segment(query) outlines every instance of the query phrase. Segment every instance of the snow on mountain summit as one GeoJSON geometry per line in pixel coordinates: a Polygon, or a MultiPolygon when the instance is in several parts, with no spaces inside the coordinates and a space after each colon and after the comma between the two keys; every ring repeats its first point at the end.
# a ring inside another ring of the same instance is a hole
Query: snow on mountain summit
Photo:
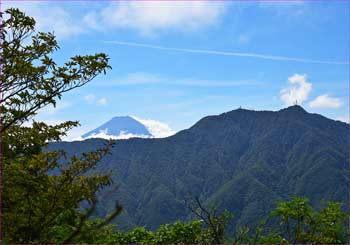
{"type": "Polygon", "coordinates": [[[125,139],[137,137],[142,138],[160,138],[169,136],[175,133],[167,124],[159,122],[154,120],[148,119],[143,119],[133,116],[117,116],[108,121],[95,129],[88,132],[82,135],[82,139],[93,138],[118,139],[125,139]]]}

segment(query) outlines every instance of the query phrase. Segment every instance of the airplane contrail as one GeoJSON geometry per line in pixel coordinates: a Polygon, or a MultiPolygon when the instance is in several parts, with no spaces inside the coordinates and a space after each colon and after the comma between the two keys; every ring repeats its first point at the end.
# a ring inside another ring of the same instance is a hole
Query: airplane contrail
{"type": "Polygon", "coordinates": [[[169,47],[139,43],[132,42],[114,41],[104,41],[104,43],[117,44],[115,45],[129,46],[145,48],[163,50],[181,52],[194,53],[214,55],[231,56],[240,57],[244,57],[262,59],[280,61],[289,61],[306,63],[328,64],[333,65],[349,65],[349,62],[341,61],[333,61],[319,60],[299,58],[294,57],[270,55],[254,53],[234,52],[225,51],[209,50],[198,49],[180,48],[169,47]]]}

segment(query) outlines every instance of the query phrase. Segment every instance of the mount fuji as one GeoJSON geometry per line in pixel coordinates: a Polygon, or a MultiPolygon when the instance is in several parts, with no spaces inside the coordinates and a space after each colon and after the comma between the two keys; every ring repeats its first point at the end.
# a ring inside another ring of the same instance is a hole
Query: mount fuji
{"type": "Polygon", "coordinates": [[[169,136],[176,132],[172,131],[168,125],[154,120],[145,119],[141,119],[133,116],[116,116],[100,126],[82,135],[82,139],[94,138],[115,139],[126,139],[138,137],[139,138],[161,138],[169,136]]]}

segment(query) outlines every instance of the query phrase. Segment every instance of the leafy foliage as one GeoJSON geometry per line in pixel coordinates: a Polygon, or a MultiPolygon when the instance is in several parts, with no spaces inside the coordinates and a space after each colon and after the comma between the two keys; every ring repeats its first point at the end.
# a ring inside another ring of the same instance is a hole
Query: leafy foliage
{"type": "Polygon", "coordinates": [[[284,226],[287,236],[287,240],[294,244],[301,243],[333,244],[338,244],[345,243],[347,238],[348,230],[344,229],[348,226],[347,222],[350,215],[341,210],[341,204],[334,202],[328,202],[327,206],[319,212],[314,211],[308,203],[308,198],[294,198],[289,202],[282,202],[278,203],[277,208],[270,214],[273,216],[278,216],[280,219],[280,225],[284,226]]]}
{"type": "Polygon", "coordinates": [[[194,198],[190,198],[187,202],[188,207],[194,215],[202,221],[208,227],[207,229],[206,236],[210,239],[207,239],[206,243],[219,244],[223,244],[225,237],[225,233],[227,226],[229,222],[232,217],[232,214],[226,210],[222,214],[218,215],[216,208],[211,208],[209,209],[203,206],[203,205],[197,196],[194,198]]]}
{"type": "Polygon", "coordinates": [[[143,227],[136,227],[129,231],[128,232],[117,230],[112,226],[106,227],[100,232],[92,235],[78,242],[89,243],[98,243],[121,244],[200,244],[208,243],[213,238],[208,236],[208,230],[202,226],[202,222],[198,221],[193,221],[186,223],[178,221],[170,225],[166,224],[161,225],[155,232],[147,230],[143,227]]]}
{"type": "Polygon", "coordinates": [[[107,55],[100,53],[93,55],[80,56],[78,55],[71,58],[71,60],[60,66],[50,57],[53,52],[60,49],[53,33],[35,32],[35,20],[17,9],[10,8],[1,14],[3,21],[1,25],[1,37],[2,43],[1,48],[2,82],[0,90],[2,96],[0,100],[2,116],[2,125],[1,132],[5,131],[12,125],[16,123],[22,123],[34,115],[37,110],[47,105],[51,104],[55,106],[57,99],[61,99],[63,93],[84,85],[101,73],[106,73],[107,69],[111,68],[108,64],[108,59],[107,55]],[[27,42],[28,38],[31,38],[31,42],[27,42]]]}
{"type": "MultiPolygon", "coordinates": [[[[348,227],[345,220],[349,218],[349,213],[341,212],[340,203],[328,202],[326,207],[319,211],[315,211],[308,203],[307,199],[303,198],[292,198],[292,200],[278,203],[276,208],[260,223],[259,227],[251,232],[249,227],[242,227],[235,232],[230,231],[225,228],[223,232],[229,235],[221,240],[222,244],[308,244],[346,244],[349,231],[344,228],[348,227]],[[277,229],[273,230],[265,224],[268,218],[276,218],[281,221],[277,229]],[[287,224],[289,233],[285,231],[287,224]]],[[[154,232],[141,227],[135,227],[129,231],[121,231],[116,229],[113,225],[106,227],[98,233],[94,233],[79,242],[83,243],[124,244],[215,244],[217,238],[211,227],[206,224],[203,220],[195,220],[186,223],[178,221],[170,225],[164,224],[157,228],[154,232]]],[[[211,217],[214,219],[228,215],[223,212],[211,217]]]]}
{"type": "Polygon", "coordinates": [[[50,104],[55,106],[57,100],[61,98],[62,94],[85,84],[101,73],[105,73],[109,69],[108,58],[105,54],[99,54],[83,56],[76,56],[62,66],[58,66],[50,57],[51,53],[59,48],[53,34],[41,32],[34,34],[35,20],[17,9],[9,9],[0,15],[4,18],[1,28],[2,42],[1,48],[2,82],[0,90],[1,130],[3,147],[2,198],[2,222],[4,243],[51,243],[70,242],[83,236],[84,232],[92,230],[98,230],[110,222],[121,212],[121,207],[117,204],[110,216],[88,229],[86,224],[87,218],[95,211],[97,199],[96,193],[113,182],[109,174],[89,173],[105,155],[109,153],[114,142],[108,142],[102,149],[92,151],[76,156],[67,157],[64,151],[42,151],[52,141],[58,141],[67,131],[79,123],[70,121],[54,126],[50,126],[40,122],[33,122],[32,126],[23,126],[23,122],[27,121],[34,116],[39,109],[50,104]],[[79,211],[80,204],[84,201],[91,204],[86,213],[79,211]],[[54,169],[59,174],[52,174],[54,169]]]}

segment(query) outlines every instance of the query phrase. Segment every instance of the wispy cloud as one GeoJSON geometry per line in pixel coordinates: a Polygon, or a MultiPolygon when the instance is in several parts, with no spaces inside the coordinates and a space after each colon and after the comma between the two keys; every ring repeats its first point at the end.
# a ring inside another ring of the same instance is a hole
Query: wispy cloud
{"type": "Polygon", "coordinates": [[[84,100],[89,104],[96,104],[98,106],[103,106],[107,105],[108,101],[107,98],[103,97],[96,100],[96,96],[93,94],[89,94],[85,96],[84,95],[84,100]]]}
{"type": "Polygon", "coordinates": [[[32,1],[28,2],[24,1],[6,1],[3,5],[3,9],[14,8],[18,8],[23,11],[28,15],[32,17],[36,20],[36,29],[39,31],[53,31],[58,38],[67,38],[81,34],[86,32],[87,30],[74,16],[72,13],[62,6],[51,3],[38,2],[32,1]]]}
{"type": "Polygon", "coordinates": [[[103,97],[103,98],[100,99],[96,101],[96,104],[99,106],[103,106],[107,105],[107,99],[103,97]]]}
{"type": "Polygon", "coordinates": [[[167,81],[167,79],[165,79],[159,75],[158,74],[154,74],[142,72],[138,72],[134,73],[130,73],[125,76],[118,78],[114,79],[113,82],[108,84],[115,85],[137,85],[148,84],[163,83],[167,81]]]}
{"type": "Polygon", "coordinates": [[[259,5],[258,5],[260,8],[268,11],[279,16],[283,16],[289,18],[294,18],[292,19],[303,17],[308,13],[308,5],[306,1],[303,1],[294,0],[290,1],[260,1],[259,5]]]}
{"type": "Polygon", "coordinates": [[[240,34],[238,37],[237,42],[240,44],[245,44],[250,42],[251,38],[252,37],[248,34],[240,34]]]}
{"type": "MultiPolygon", "coordinates": [[[[94,138],[113,139],[118,140],[123,139],[136,138],[134,137],[141,138],[162,138],[170,136],[176,133],[176,131],[172,130],[168,124],[156,120],[150,119],[145,119],[138,117],[134,116],[130,116],[134,119],[144,125],[151,134],[152,136],[140,134],[135,134],[125,131],[120,131],[119,135],[110,135],[107,128],[99,131],[100,132],[87,136],[89,137],[74,137],[70,136],[69,138],[66,138],[66,140],[84,140],[90,138],[94,138]]],[[[83,133],[79,134],[83,136],[83,133]]]]}
{"type": "Polygon", "coordinates": [[[258,86],[263,84],[253,79],[239,80],[211,80],[203,79],[185,78],[181,78],[165,77],[161,75],[141,72],[136,73],[131,73],[126,75],[126,76],[115,79],[114,78],[113,82],[104,83],[110,85],[119,85],[123,86],[130,85],[149,85],[153,84],[162,85],[174,85],[183,86],[204,87],[227,87],[250,86],[258,86]]]}
{"type": "Polygon", "coordinates": [[[308,99],[308,96],[312,89],[312,84],[308,82],[307,81],[306,74],[301,75],[299,74],[294,74],[294,75],[288,78],[289,87],[285,88],[280,91],[280,98],[284,103],[287,107],[296,103],[301,104],[308,99]]]}
{"type": "Polygon", "coordinates": [[[317,97],[312,101],[308,105],[312,108],[330,108],[334,109],[338,108],[342,106],[342,103],[340,99],[332,97],[327,94],[324,94],[317,97]]]}
{"type": "Polygon", "coordinates": [[[340,116],[336,118],[336,120],[341,121],[347,123],[349,123],[350,119],[349,115],[343,115],[345,116],[340,116]]]}
{"type": "MultiPolygon", "coordinates": [[[[299,74],[295,74],[288,78],[289,87],[283,88],[280,92],[280,98],[287,107],[294,104],[301,104],[308,100],[310,93],[313,87],[312,83],[308,82],[306,74],[301,75],[299,74]]],[[[340,108],[343,104],[340,98],[332,97],[327,94],[323,94],[318,96],[314,99],[309,102],[308,106],[313,109],[335,109],[340,108]]]]}
{"type": "Polygon", "coordinates": [[[108,133],[108,129],[104,130],[100,130],[99,133],[93,134],[87,137],[83,138],[81,136],[73,139],[74,141],[78,141],[87,139],[92,138],[101,138],[111,140],[109,139],[117,140],[135,138],[150,138],[149,136],[145,135],[134,134],[123,131],[121,131],[119,135],[109,135],[108,133]]]}
{"type": "Polygon", "coordinates": [[[49,105],[45,107],[44,107],[38,111],[38,115],[42,116],[45,115],[54,115],[63,110],[72,106],[73,105],[69,102],[65,101],[60,101],[56,104],[55,108],[53,105],[49,105]]]}
{"type": "Polygon", "coordinates": [[[157,138],[161,138],[170,136],[176,133],[175,131],[171,129],[169,125],[165,123],[151,119],[144,119],[134,116],[131,117],[143,124],[153,136],[153,137],[157,138]]]}
{"type": "Polygon", "coordinates": [[[126,2],[112,3],[98,12],[92,12],[87,14],[83,19],[89,25],[98,30],[102,30],[116,28],[124,28],[135,29],[143,35],[153,35],[157,32],[158,35],[160,31],[176,30],[183,31],[193,31],[217,23],[225,12],[227,3],[211,2],[198,2],[178,1],[174,2],[164,1],[149,1],[147,2],[126,2]]]}
{"type": "Polygon", "coordinates": [[[84,95],[84,100],[88,102],[89,103],[93,103],[95,99],[95,95],[93,94],[89,94],[85,96],[84,95]]]}
{"type": "Polygon", "coordinates": [[[300,58],[285,56],[279,56],[264,54],[255,53],[235,52],[225,51],[209,50],[197,49],[181,48],[169,47],[157,45],[153,45],[142,43],[129,42],[117,41],[104,41],[104,43],[114,44],[116,45],[136,47],[153,49],[171,51],[179,52],[194,53],[212,55],[228,56],[239,57],[262,59],[278,61],[285,61],[305,63],[316,63],[320,64],[339,65],[348,65],[350,62],[342,61],[336,61],[320,60],[312,59],[300,58]]]}

